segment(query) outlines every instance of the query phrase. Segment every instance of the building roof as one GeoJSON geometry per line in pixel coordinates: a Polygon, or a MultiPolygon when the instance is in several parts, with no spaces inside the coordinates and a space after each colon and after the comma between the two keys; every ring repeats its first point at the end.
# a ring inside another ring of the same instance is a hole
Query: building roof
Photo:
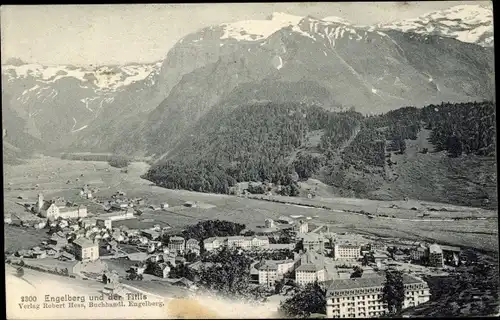
{"type": "Polygon", "coordinates": [[[347,248],[351,248],[360,249],[360,245],[358,245],[347,243],[342,243],[344,244],[339,243],[338,246],[340,247],[347,248]]]}
{"type": "Polygon", "coordinates": [[[303,264],[296,269],[296,271],[312,272],[316,272],[324,268],[320,266],[321,265],[306,263],[308,264],[303,264]]]}
{"type": "Polygon", "coordinates": [[[303,239],[304,242],[317,242],[322,240],[322,238],[319,234],[313,233],[298,233],[297,236],[298,238],[303,239]]]}
{"type": "Polygon", "coordinates": [[[255,239],[264,240],[269,240],[269,237],[265,236],[250,236],[248,237],[244,237],[251,240],[255,239]]]}
{"type": "Polygon", "coordinates": [[[242,236],[230,236],[228,237],[227,238],[228,241],[233,240],[243,240],[246,238],[242,236]]]}
{"type": "Polygon", "coordinates": [[[77,245],[83,248],[93,247],[99,245],[91,240],[86,238],[81,237],[73,241],[73,244],[77,245]]]}
{"type": "Polygon", "coordinates": [[[187,245],[199,244],[198,240],[192,238],[188,240],[186,242],[187,245]]]}
{"type": "Polygon", "coordinates": [[[277,270],[279,265],[283,264],[292,263],[294,262],[294,260],[288,259],[286,260],[266,260],[262,263],[258,263],[256,266],[255,264],[255,268],[259,270],[277,270]]]}
{"type": "MultiPolygon", "coordinates": [[[[374,276],[363,278],[342,279],[334,280],[330,286],[328,290],[331,291],[362,288],[379,287],[384,286],[385,282],[385,276],[379,274],[378,276],[374,276]]],[[[421,280],[406,274],[403,274],[403,281],[404,285],[411,284],[423,283],[423,281],[421,280]]]]}
{"type": "Polygon", "coordinates": [[[216,237],[212,237],[208,238],[203,240],[203,241],[205,244],[208,243],[212,243],[218,240],[221,241],[222,238],[216,237]]]}
{"type": "Polygon", "coordinates": [[[61,256],[72,259],[76,258],[75,257],[74,255],[68,252],[65,251],[61,253],[61,256]]]}
{"type": "Polygon", "coordinates": [[[461,251],[461,248],[459,247],[445,245],[441,245],[441,249],[444,251],[448,251],[459,252],[461,251]]]}
{"type": "Polygon", "coordinates": [[[291,243],[287,244],[270,244],[269,247],[272,250],[278,250],[293,249],[295,246],[295,244],[291,243]]]}
{"type": "Polygon", "coordinates": [[[170,240],[171,241],[185,241],[185,239],[181,237],[177,236],[173,236],[175,237],[171,237],[170,240]]]}
{"type": "Polygon", "coordinates": [[[436,244],[433,244],[429,246],[430,253],[442,253],[442,247],[440,245],[436,244]]]}

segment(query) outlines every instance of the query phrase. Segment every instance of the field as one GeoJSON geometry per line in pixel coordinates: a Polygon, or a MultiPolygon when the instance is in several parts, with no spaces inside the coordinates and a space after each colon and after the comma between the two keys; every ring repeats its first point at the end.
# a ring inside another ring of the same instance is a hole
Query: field
{"type": "MultiPolygon", "coordinates": [[[[391,236],[412,239],[420,239],[476,248],[491,252],[498,252],[498,222],[496,212],[486,210],[419,201],[382,201],[358,199],[318,197],[311,199],[272,196],[272,201],[295,202],[297,205],[224,195],[206,194],[180,190],[170,190],[154,186],[139,177],[147,170],[148,164],[135,162],[130,165],[128,173],[121,173],[119,169],[110,167],[106,162],[74,161],[45,157],[31,160],[25,164],[16,166],[5,165],[5,184],[10,183],[4,193],[5,201],[15,202],[21,188],[28,189],[38,184],[36,190],[22,190],[23,195],[34,202],[38,192],[43,192],[46,198],[63,195],[67,198],[79,199],[78,190],[86,183],[101,190],[94,195],[102,198],[110,195],[119,190],[125,191],[130,198],[141,197],[145,199],[147,205],[167,202],[172,207],[167,211],[146,211],[137,219],[120,222],[131,227],[148,227],[154,224],[167,225],[178,228],[207,219],[221,219],[248,224],[262,224],[266,218],[277,218],[282,215],[301,215],[312,218],[311,223],[329,225],[332,231],[342,232],[349,231],[384,236],[391,236]],[[187,200],[213,205],[211,208],[176,208],[187,200]],[[486,220],[467,220],[449,221],[450,217],[471,217],[482,217],[486,220]],[[374,214],[386,214],[390,217],[377,217],[369,218],[363,214],[353,213],[362,211],[374,214]],[[425,219],[419,218],[422,213],[430,214],[425,219]],[[304,205],[314,206],[318,208],[305,207],[304,205]],[[330,210],[319,208],[324,206],[330,210]]],[[[14,242],[22,245],[31,241],[36,235],[25,232],[21,238],[16,232],[8,231],[10,227],[6,229],[6,246],[13,246],[14,242]]]]}

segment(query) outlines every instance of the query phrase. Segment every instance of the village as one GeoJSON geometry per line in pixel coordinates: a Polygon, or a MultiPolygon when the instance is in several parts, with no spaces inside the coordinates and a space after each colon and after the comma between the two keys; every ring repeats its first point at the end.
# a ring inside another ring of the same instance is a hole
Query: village
{"type": "MultiPolygon", "coordinates": [[[[198,271],[213,264],[202,257],[219,252],[223,247],[245,251],[253,257],[250,273],[252,285],[269,291],[268,297],[281,300],[292,294],[295,287],[317,282],[325,284],[328,288],[327,317],[370,317],[382,315],[385,311],[385,305],[380,298],[384,280],[383,273],[386,269],[403,271],[406,291],[404,306],[409,308],[430,300],[429,286],[421,277],[431,275],[446,275],[453,272],[458,266],[468,262],[462,257],[460,248],[440,244],[364,235],[346,232],[340,233],[330,232],[329,226],[302,215],[282,216],[277,219],[266,218],[260,225],[245,228],[238,234],[221,237],[210,237],[202,239],[184,238],[182,231],[166,225],[154,224],[148,228],[129,228],[122,222],[136,220],[146,209],[161,213],[172,209],[168,203],[153,204],[142,198],[127,198],[126,192],[118,191],[107,200],[94,196],[99,190],[84,186],[77,194],[82,201],[66,201],[62,197],[46,200],[41,192],[36,199],[19,199],[18,204],[24,207],[26,212],[25,218],[18,222],[21,228],[46,229],[51,238],[28,250],[20,250],[5,258],[12,264],[25,266],[40,270],[53,270],[64,275],[103,283],[110,294],[125,294],[124,287],[130,286],[151,289],[159,282],[188,291],[196,291],[198,287],[195,281],[177,275],[174,271],[184,265],[190,270],[198,271]],[[92,213],[89,207],[100,207],[92,213]],[[278,283],[282,284],[279,289],[275,289],[278,283]]],[[[188,200],[181,206],[193,208],[203,204],[188,200]]],[[[5,224],[15,223],[6,215],[5,224]]]]}

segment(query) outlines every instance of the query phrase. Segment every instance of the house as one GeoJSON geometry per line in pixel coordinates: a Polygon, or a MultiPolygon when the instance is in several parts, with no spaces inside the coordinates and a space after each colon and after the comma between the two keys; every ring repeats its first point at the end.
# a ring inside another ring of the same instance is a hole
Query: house
{"type": "Polygon", "coordinates": [[[148,229],[146,230],[141,230],[141,234],[145,237],[150,240],[157,240],[161,237],[161,233],[152,229],[148,229]]]}
{"type": "Polygon", "coordinates": [[[12,218],[11,214],[7,214],[7,212],[4,216],[4,223],[7,224],[12,224],[12,218]]]}
{"type": "Polygon", "coordinates": [[[97,222],[97,220],[93,218],[88,218],[86,219],[82,219],[80,222],[80,223],[83,228],[87,228],[91,227],[96,226],[97,222]]]}
{"type": "Polygon", "coordinates": [[[143,261],[147,259],[148,255],[146,252],[129,252],[131,253],[127,253],[127,258],[128,256],[129,260],[136,261],[143,261]]]}
{"type": "Polygon", "coordinates": [[[47,253],[46,251],[36,250],[38,251],[33,251],[32,256],[37,259],[43,259],[47,257],[47,253]]]}
{"type": "Polygon", "coordinates": [[[428,249],[425,247],[420,246],[410,250],[410,256],[412,261],[421,261],[427,257],[428,255],[428,249]]]}
{"type": "Polygon", "coordinates": [[[177,236],[173,236],[175,237],[171,237],[169,242],[168,247],[171,253],[172,252],[183,253],[186,247],[184,238],[177,236]]]}
{"type": "Polygon", "coordinates": [[[294,220],[288,217],[285,216],[281,216],[275,221],[281,224],[287,224],[291,225],[294,224],[294,220]]]}
{"type": "Polygon", "coordinates": [[[171,269],[167,263],[160,263],[155,269],[155,275],[164,278],[168,278],[169,273],[171,270],[171,269]]]}
{"type": "Polygon", "coordinates": [[[176,256],[175,259],[175,263],[178,264],[184,264],[186,263],[186,259],[184,257],[180,256],[176,256]]]}
{"type": "Polygon", "coordinates": [[[52,244],[60,248],[66,246],[68,243],[68,241],[66,237],[58,234],[53,234],[49,240],[49,244],[52,244]]]}
{"type": "Polygon", "coordinates": [[[150,255],[147,260],[150,262],[155,263],[162,262],[163,260],[163,255],[161,254],[153,254],[155,255],[150,255]]]}
{"type": "MultiPolygon", "coordinates": [[[[327,292],[326,310],[327,318],[357,318],[380,317],[387,313],[387,306],[382,299],[385,275],[378,275],[376,276],[348,279],[343,279],[333,280],[327,292]]],[[[405,295],[403,303],[403,308],[413,307],[428,301],[430,297],[429,288],[426,282],[403,273],[403,283],[405,291],[405,295]]]]}
{"type": "Polygon", "coordinates": [[[440,245],[439,245],[435,243],[429,246],[429,265],[433,267],[440,268],[444,267],[444,262],[443,251],[440,245]]]}
{"type": "Polygon", "coordinates": [[[129,292],[125,290],[121,284],[117,283],[110,283],[105,286],[103,290],[103,294],[107,295],[109,300],[122,300],[126,298],[127,296],[127,292],[129,292]]]}
{"type": "Polygon", "coordinates": [[[98,241],[94,241],[84,238],[80,238],[73,241],[74,251],[76,256],[78,260],[83,261],[96,261],[99,257],[99,245],[98,241]]]}
{"type": "Polygon", "coordinates": [[[58,259],[60,260],[67,261],[73,261],[75,260],[75,256],[72,254],[65,251],[63,252],[62,252],[58,259]]]}
{"type": "Polygon", "coordinates": [[[370,260],[376,264],[379,269],[385,264],[387,263],[389,258],[387,254],[383,252],[377,252],[379,251],[372,253],[368,260],[370,260]]]}
{"type": "Polygon", "coordinates": [[[265,219],[265,228],[271,229],[276,227],[275,226],[274,220],[270,219],[265,219]]]}
{"type": "Polygon", "coordinates": [[[183,277],[183,278],[178,279],[174,279],[171,283],[173,285],[183,287],[191,290],[195,290],[196,288],[195,284],[191,281],[183,277]]]}
{"type": "Polygon", "coordinates": [[[176,259],[176,256],[169,254],[163,254],[163,261],[167,263],[170,263],[174,268],[177,264],[176,259]]]}
{"type": "Polygon", "coordinates": [[[441,250],[442,248],[444,262],[449,265],[452,265],[457,266],[459,262],[459,258],[461,250],[459,247],[449,246],[445,245],[441,245],[441,250]]]}
{"type": "Polygon", "coordinates": [[[111,219],[101,218],[97,218],[96,221],[96,225],[100,227],[108,229],[112,229],[112,221],[111,219]]]}
{"type": "Polygon", "coordinates": [[[186,207],[190,207],[194,208],[197,207],[198,203],[197,205],[197,202],[193,201],[188,201],[184,203],[184,206],[186,207]]]}
{"type": "Polygon", "coordinates": [[[294,228],[296,232],[301,233],[308,233],[309,229],[308,222],[306,221],[300,220],[295,226],[294,228]]]}
{"type": "Polygon", "coordinates": [[[167,203],[162,203],[161,205],[161,209],[168,209],[169,208],[169,204],[167,203]]]}
{"type": "Polygon", "coordinates": [[[139,263],[139,264],[131,266],[129,270],[133,273],[138,274],[136,275],[144,274],[145,271],[147,266],[145,264],[139,263]]]}
{"type": "Polygon", "coordinates": [[[198,254],[200,254],[200,248],[198,240],[194,239],[188,239],[190,240],[186,241],[186,252],[192,252],[198,254]]]}
{"type": "Polygon", "coordinates": [[[102,277],[102,282],[106,284],[112,284],[119,283],[119,275],[115,272],[117,271],[108,272],[110,271],[105,271],[102,277]]]}
{"type": "Polygon", "coordinates": [[[404,253],[404,252],[399,249],[396,249],[392,254],[393,259],[396,261],[403,261],[409,257],[404,253]]]}

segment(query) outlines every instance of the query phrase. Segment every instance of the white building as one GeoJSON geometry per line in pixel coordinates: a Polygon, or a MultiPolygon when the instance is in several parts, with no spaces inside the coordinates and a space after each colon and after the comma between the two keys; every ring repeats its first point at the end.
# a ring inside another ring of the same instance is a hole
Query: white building
{"type": "Polygon", "coordinates": [[[295,272],[296,283],[300,285],[304,285],[309,283],[313,283],[317,281],[322,282],[326,280],[326,272],[324,267],[319,265],[311,264],[305,264],[298,267],[295,272]]]}
{"type": "Polygon", "coordinates": [[[204,240],[204,244],[205,250],[210,251],[223,247],[236,248],[240,248],[245,250],[260,249],[269,249],[270,247],[269,238],[264,236],[250,236],[246,237],[242,236],[231,236],[229,237],[218,237],[208,238],[204,240]]]}
{"type": "Polygon", "coordinates": [[[324,244],[325,240],[323,236],[315,233],[298,233],[297,236],[298,239],[301,239],[303,246],[304,250],[309,251],[318,251],[322,253],[324,252],[324,244]]]}
{"type": "Polygon", "coordinates": [[[316,281],[322,282],[326,280],[326,272],[324,260],[324,256],[313,251],[309,251],[299,257],[301,258],[297,260],[297,266],[298,266],[295,270],[295,275],[296,283],[300,285],[304,285],[308,283],[312,283],[316,281]]]}
{"type": "Polygon", "coordinates": [[[210,251],[218,249],[224,246],[225,244],[226,238],[220,237],[210,237],[212,238],[208,238],[203,241],[205,250],[208,251],[210,251]]]}
{"type": "Polygon", "coordinates": [[[98,241],[94,241],[84,238],[79,238],[73,241],[74,253],[77,259],[81,261],[96,261],[99,257],[99,246],[98,241]]]}
{"type": "Polygon", "coordinates": [[[267,229],[273,228],[275,227],[274,220],[270,219],[265,219],[265,228],[269,228],[267,229]]]}
{"type": "Polygon", "coordinates": [[[56,219],[60,217],[65,218],[78,218],[85,217],[88,215],[86,207],[82,205],[78,206],[65,206],[59,199],[55,201],[45,201],[42,193],[38,194],[38,200],[35,206],[36,212],[45,218],[51,219],[56,219]]]}
{"type": "MultiPolygon", "coordinates": [[[[371,277],[334,280],[327,292],[327,305],[326,303],[327,318],[357,318],[378,317],[383,315],[388,311],[387,306],[382,300],[382,292],[385,282],[385,277],[381,275],[371,277]]],[[[403,308],[406,308],[418,305],[429,300],[430,296],[428,285],[425,281],[403,274],[403,281],[405,289],[405,298],[403,308]]]]}
{"type": "Polygon", "coordinates": [[[257,266],[259,277],[259,284],[263,285],[272,286],[274,285],[276,281],[281,280],[287,272],[293,270],[297,262],[293,260],[289,259],[290,260],[282,260],[278,261],[268,260],[261,264],[257,266]]]}
{"type": "Polygon", "coordinates": [[[170,239],[168,246],[170,252],[184,253],[185,249],[185,239],[181,237],[177,236],[175,236],[171,238],[170,239]]]}
{"type": "Polygon", "coordinates": [[[361,254],[361,249],[359,245],[347,244],[343,244],[335,243],[333,249],[333,256],[335,260],[356,260],[360,258],[361,254]]]}
{"type": "Polygon", "coordinates": [[[296,225],[295,228],[297,232],[302,233],[308,233],[309,231],[309,226],[307,221],[300,220],[296,225]]]}

